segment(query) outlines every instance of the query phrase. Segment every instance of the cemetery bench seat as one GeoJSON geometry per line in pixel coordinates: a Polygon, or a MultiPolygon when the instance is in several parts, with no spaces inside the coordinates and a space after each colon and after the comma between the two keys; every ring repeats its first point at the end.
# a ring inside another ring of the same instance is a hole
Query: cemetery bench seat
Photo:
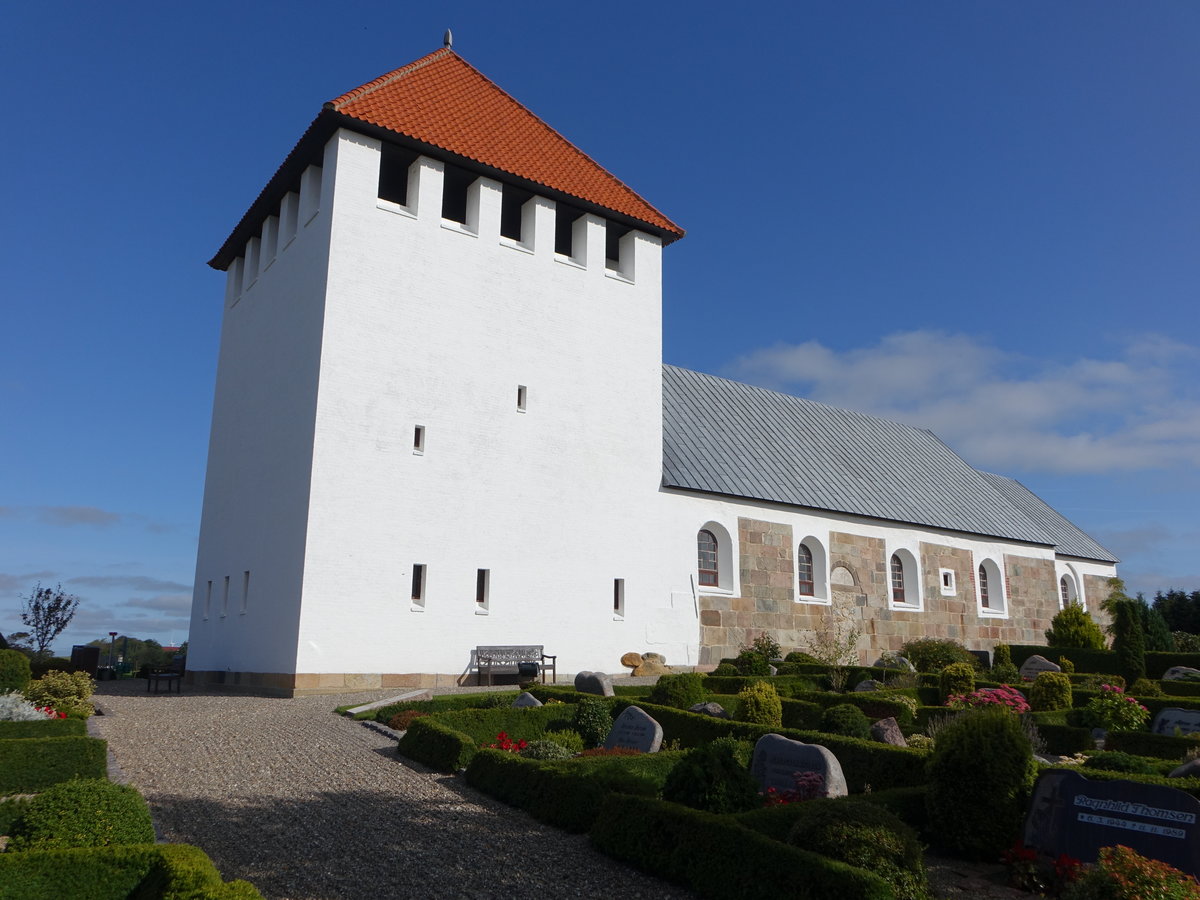
{"type": "Polygon", "coordinates": [[[147,675],[147,692],[150,692],[151,685],[153,685],[155,694],[159,692],[159,685],[166,683],[167,691],[170,694],[172,685],[175,685],[175,692],[180,693],[185,664],[185,658],[179,658],[170,667],[162,668],[152,668],[147,675]]]}
{"type": "Polygon", "coordinates": [[[504,646],[477,646],[475,650],[475,660],[480,682],[491,686],[494,674],[513,674],[523,677],[537,677],[540,673],[542,684],[546,683],[546,672],[550,672],[553,682],[556,683],[556,655],[545,655],[543,645],[508,645],[504,646]]]}

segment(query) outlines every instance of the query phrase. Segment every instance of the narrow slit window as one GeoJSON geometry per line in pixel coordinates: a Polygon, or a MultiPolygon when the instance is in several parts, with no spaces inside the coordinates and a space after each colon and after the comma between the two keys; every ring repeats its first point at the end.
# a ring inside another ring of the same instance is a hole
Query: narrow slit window
{"type": "Polygon", "coordinates": [[[987,569],[981,564],[978,573],[978,580],[980,599],[982,607],[986,609],[990,608],[989,595],[989,587],[987,569]]]}
{"type": "Polygon", "coordinates": [[[490,570],[486,569],[477,569],[476,597],[476,603],[479,608],[484,609],[488,608],[490,588],[490,570]]]}
{"type": "Polygon", "coordinates": [[[414,604],[423,606],[425,599],[426,573],[426,564],[414,564],[412,571],[411,600],[414,604]]]}
{"type": "Polygon", "coordinates": [[[623,616],[625,611],[625,578],[614,578],[613,605],[613,611],[615,615],[623,616]]]}
{"type": "Polygon", "coordinates": [[[700,530],[697,535],[698,565],[699,584],[703,586],[718,586],[720,582],[718,566],[718,541],[713,533],[707,530],[700,530]]]}
{"type": "Polygon", "coordinates": [[[815,588],[813,554],[805,544],[799,544],[797,551],[798,591],[799,596],[815,596],[815,588]]]}
{"type": "Polygon", "coordinates": [[[516,399],[516,407],[518,411],[524,412],[527,408],[527,387],[524,385],[518,385],[516,399]]]}
{"type": "Polygon", "coordinates": [[[421,425],[414,426],[413,449],[414,455],[423,455],[425,448],[425,426],[421,425]]]}
{"type": "Polygon", "coordinates": [[[226,576],[224,576],[223,587],[222,607],[221,616],[227,616],[230,587],[230,576],[226,576]]]}
{"type": "Polygon", "coordinates": [[[241,613],[246,613],[248,606],[248,599],[250,580],[250,570],[244,570],[242,584],[242,594],[241,613]]]}
{"type": "Polygon", "coordinates": [[[209,617],[211,610],[211,606],[213,582],[208,579],[205,598],[204,615],[205,619],[209,617]]]}
{"type": "Polygon", "coordinates": [[[906,602],[905,595],[905,582],[904,563],[898,555],[893,554],[891,558],[890,565],[892,597],[892,601],[897,604],[902,604],[906,602]]]}

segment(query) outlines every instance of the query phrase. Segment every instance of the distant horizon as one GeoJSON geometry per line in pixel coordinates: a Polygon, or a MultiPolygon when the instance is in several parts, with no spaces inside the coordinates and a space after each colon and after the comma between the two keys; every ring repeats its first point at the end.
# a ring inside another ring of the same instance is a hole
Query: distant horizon
{"type": "Polygon", "coordinates": [[[437,49],[449,24],[459,54],[688,232],[663,252],[663,361],[929,429],[975,468],[1016,479],[1122,560],[1117,569],[1131,594],[1200,589],[1200,525],[1200,339],[1195,338],[1200,267],[1200,121],[1200,71],[1194,53],[1200,6],[1175,0],[1134,7],[1111,0],[1069,0],[1044,6],[798,2],[734,9],[701,1],[686,11],[618,5],[602,18],[576,8],[506,9],[470,0],[452,10],[390,9],[348,0],[331,30],[326,8],[312,1],[170,7],[134,0],[115,8],[17,7],[9,12],[0,72],[41,128],[22,128],[0,149],[15,214],[0,222],[7,265],[9,351],[0,362],[0,399],[10,422],[0,459],[0,633],[22,632],[19,595],[58,581],[84,601],[55,652],[118,632],[180,645],[188,631],[225,278],[205,265],[327,100],[437,49]]]}

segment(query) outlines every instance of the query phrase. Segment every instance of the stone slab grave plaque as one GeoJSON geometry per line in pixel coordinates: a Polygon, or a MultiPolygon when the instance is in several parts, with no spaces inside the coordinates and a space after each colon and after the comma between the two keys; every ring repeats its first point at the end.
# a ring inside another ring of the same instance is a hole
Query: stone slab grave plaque
{"type": "Polygon", "coordinates": [[[512,707],[517,708],[525,708],[540,707],[544,704],[528,692],[522,692],[517,696],[513,702],[512,707]]]}
{"type": "Polygon", "coordinates": [[[600,672],[583,671],[576,674],[574,684],[575,690],[582,693],[586,693],[609,697],[614,696],[611,676],[606,673],[600,672]]]}
{"type": "Polygon", "coordinates": [[[1053,858],[1062,853],[1089,863],[1097,861],[1100,848],[1122,844],[1144,856],[1164,862],[1192,875],[1200,875],[1200,800],[1178,789],[1123,780],[1103,782],[1090,780],[1075,772],[1056,770],[1042,773],[1036,784],[1024,825],[1024,842],[1053,858]]]}
{"type": "Polygon", "coordinates": [[[1038,655],[1034,655],[1026,659],[1019,669],[1019,673],[1022,679],[1035,680],[1038,674],[1042,672],[1061,672],[1061,667],[1042,656],[1038,655]]]}
{"type": "Polygon", "coordinates": [[[1151,729],[1153,733],[1164,735],[1174,735],[1177,727],[1182,735],[1200,732],[1200,710],[1186,709],[1169,707],[1163,709],[1156,715],[1151,729]]]}
{"type": "Polygon", "coordinates": [[[661,725],[641,709],[634,705],[625,709],[617,718],[603,745],[605,749],[620,747],[636,750],[645,753],[654,753],[659,751],[662,742],[663,732],[661,725]]]}
{"type": "Polygon", "coordinates": [[[796,773],[815,772],[824,777],[824,792],[820,796],[831,797],[846,796],[848,792],[845,778],[841,765],[831,751],[821,745],[804,743],[775,734],[766,734],[755,743],[750,770],[764,793],[771,788],[781,792],[796,790],[796,773]]]}

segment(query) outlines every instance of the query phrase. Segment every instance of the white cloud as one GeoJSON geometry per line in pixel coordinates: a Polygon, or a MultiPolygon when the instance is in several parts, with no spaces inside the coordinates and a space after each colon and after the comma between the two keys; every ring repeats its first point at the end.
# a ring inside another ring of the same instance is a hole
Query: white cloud
{"type": "Polygon", "coordinates": [[[84,506],[46,506],[34,508],[35,514],[45,524],[66,527],[70,527],[78,525],[87,525],[99,527],[104,527],[120,522],[121,515],[94,507],[84,506]]]}
{"type": "Polygon", "coordinates": [[[74,577],[67,580],[66,584],[100,588],[124,588],[141,591],[175,592],[190,591],[191,585],[178,582],[137,575],[87,575],[74,577]]]}
{"type": "Polygon", "coordinates": [[[123,606],[128,607],[151,609],[169,613],[177,613],[183,615],[190,614],[192,599],[191,593],[181,593],[177,594],[163,594],[145,598],[131,598],[125,601],[123,606]]]}
{"type": "Polygon", "coordinates": [[[975,466],[1003,471],[1024,470],[1063,473],[1091,473],[1171,469],[1200,466],[1200,395],[1197,391],[1200,350],[1163,335],[1132,335],[1111,359],[1087,357],[1040,359],[1005,351],[970,336],[931,331],[912,331],[887,335],[874,346],[837,352],[814,341],[763,348],[737,359],[726,371],[730,376],[826,403],[859,410],[932,430],[975,466]]]}
{"type": "Polygon", "coordinates": [[[32,591],[36,583],[53,578],[56,574],[51,571],[38,571],[17,575],[5,573],[0,573],[0,592],[6,592],[24,589],[28,592],[32,591]]]}

